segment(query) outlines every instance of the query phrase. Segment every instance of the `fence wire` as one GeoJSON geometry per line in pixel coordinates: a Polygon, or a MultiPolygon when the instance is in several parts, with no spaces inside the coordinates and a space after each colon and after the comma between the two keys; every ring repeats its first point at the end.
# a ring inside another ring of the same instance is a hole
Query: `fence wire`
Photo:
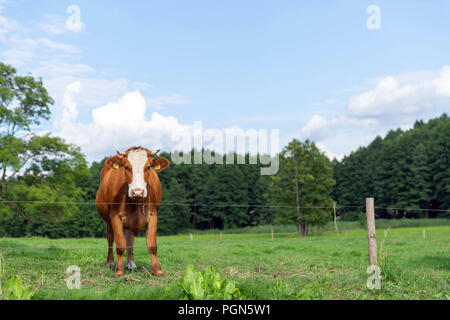
{"type": "MultiPolygon", "coordinates": [[[[14,247],[6,247],[0,246],[0,249],[6,250],[10,249],[17,250],[47,250],[51,252],[53,250],[90,250],[94,249],[103,250],[110,248],[107,246],[73,246],[57,247],[53,246],[39,247],[32,246],[14,247]]],[[[227,242],[223,240],[218,241],[223,243],[204,245],[195,244],[196,240],[188,240],[193,242],[191,245],[179,244],[168,244],[160,245],[159,248],[204,248],[222,246],[226,246],[234,244],[241,244],[237,242],[233,243],[227,242]]],[[[296,243],[291,243],[288,245],[295,245],[312,242],[340,242],[363,241],[367,241],[367,237],[363,238],[337,239],[319,239],[303,240],[296,243]]],[[[392,243],[399,242],[417,242],[424,243],[422,242],[450,245],[450,241],[446,242],[433,240],[417,240],[385,239],[385,245],[392,241],[392,243]]],[[[113,246],[112,249],[116,248],[131,249],[148,249],[148,246],[137,245],[139,246],[118,246],[120,247],[113,246]]],[[[267,244],[280,245],[274,240],[266,240],[262,241],[259,241],[258,244],[267,244]]],[[[382,239],[377,241],[384,241],[382,239]]]]}
{"type": "MultiPolygon", "coordinates": [[[[335,209],[337,210],[345,208],[365,208],[365,205],[338,206],[319,206],[275,205],[249,204],[236,204],[218,203],[214,204],[194,203],[162,203],[144,203],[144,205],[177,206],[218,207],[238,207],[269,208],[290,208],[313,209],[335,209]]],[[[133,202],[97,202],[55,201],[25,200],[0,200],[0,204],[18,203],[53,204],[87,205],[108,204],[143,205],[143,203],[133,202]]],[[[88,246],[66,247],[56,247],[52,246],[46,247],[35,247],[31,246],[17,247],[18,246],[6,247],[0,246],[0,249],[29,250],[29,249],[48,250],[76,250],[105,249],[108,247],[100,246],[88,246]]],[[[367,237],[363,238],[335,239],[317,239],[303,240],[294,244],[294,245],[311,242],[334,242],[357,241],[367,241],[367,237]]],[[[441,212],[450,212],[450,209],[437,209],[415,208],[380,207],[374,207],[375,209],[392,210],[418,211],[441,212]]],[[[429,240],[400,240],[390,239],[389,242],[423,242],[423,241],[450,245],[450,242],[446,242],[429,240]]],[[[197,247],[208,247],[211,245],[201,245],[195,244],[195,241],[190,245],[181,244],[177,245],[165,244],[164,247],[184,247],[188,248],[197,247]]],[[[136,249],[147,248],[147,246],[136,246],[130,247],[126,246],[122,248],[128,249],[131,248],[136,249]]],[[[274,240],[270,241],[263,241],[258,243],[274,244],[274,240]]],[[[219,243],[215,245],[225,245],[225,243],[219,243]]]]}
{"type": "MultiPolygon", "coordinates": [[[[0,203],[25,203],[48,204],[61,204],[84,205],[93,205],[100,204],[115,205],[119,204],[130,205],[149,205],[172,206],[181,206],[214,207],[237,207],[282,208],[290,208],[313,209],[336,209],[336,210],[344,208],[365,208],[365,205],[347,205],[343,206],[337,205],[336,207],[330,206],[314,206],[292,205],[275,205],[253,204],[236,204],[218,203],[214,204],[196,203],[150,203],[128,202],[92,202],[56,201],[25,200],[0,200],[0,203]]],[[[413,208],[385,207],[379,207],[375,206],[374,209],[393,210],[416,211],[441,212],[450,212],[450,209],[413,208]]]]}

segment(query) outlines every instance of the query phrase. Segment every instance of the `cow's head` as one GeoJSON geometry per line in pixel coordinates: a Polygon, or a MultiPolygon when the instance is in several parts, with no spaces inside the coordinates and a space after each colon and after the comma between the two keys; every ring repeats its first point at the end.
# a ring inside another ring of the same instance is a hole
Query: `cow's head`
{"type": "Polygon", "coordinates": [[[128,196],[132,198],[147,198],[147,185],[152,170],[160,171],[169,165],[169,161],[162,157],[153,158],[152,156],[156,154],[159,150],[155,151],[151,151],[140,147],[136,148],[132,148],[124,152],[117,152],[117,155],[108,160],[108,165],[112,168],[118,170],[123,170],[128,186],[128,196]]]}

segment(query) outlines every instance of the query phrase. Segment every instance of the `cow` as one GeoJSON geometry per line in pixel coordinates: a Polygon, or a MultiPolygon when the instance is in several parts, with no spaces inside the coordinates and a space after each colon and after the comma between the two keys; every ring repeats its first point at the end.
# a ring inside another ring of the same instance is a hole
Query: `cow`
{"type": "Polygon", "coordinates": [[[156,237],[158,212],[162,198],[161,184],[157,173],[169,166],[169,161],[162,157],[152,157],[160,151],[154,151],[141,147],[132,147],[127,150],[116,154],[105,161],[100,176],[100,184],[96,197],[96,206],[99,213],[106,223],[106,231],[108,246],[107,267],[112,268],[114,264],[113,243],[116,243],[117,264],[115,271],[115,277],[120,277],[124,275],[123,253],[127,250],[127,270],[136,268],[133,252],[134,239],[142,228],[146,225],[146,245],[151,256],[152,274],[159,277],[163,273],[157,257],[157,248],[156,237]]]}

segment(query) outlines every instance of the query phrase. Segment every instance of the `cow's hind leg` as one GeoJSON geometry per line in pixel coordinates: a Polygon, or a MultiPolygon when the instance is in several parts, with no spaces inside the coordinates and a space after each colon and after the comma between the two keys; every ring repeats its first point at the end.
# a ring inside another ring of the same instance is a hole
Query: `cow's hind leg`
{"type": "Polygon", "coordinates": [[[133,249],[135,236],[133,232],[128,229],[124,229],[126,241],[127,251],[127,269],[128,269],[132,270],[136,268],[136,265],[134,259],[133,249]]]}
{"type": "Polygon", "coordinates": [[[150,217],[150,220],[147,226],[146,233],[146,242],[149,253],[150,251],[152,266],[152,272],[154,276],[159,276],[163,274],[160,264],[157,257],[157,245],[156,241],[157,221],[157,211],[153,211],[150,217]]]}
{"type": "Polygon", "coordinates": [[[114,265],[114,256],[113,252],[114,236],[113,232],[110,218],[108,217],[106,220],[106,235],[108,243],[107,265],[107,267],[112,268],[114,265]]]}

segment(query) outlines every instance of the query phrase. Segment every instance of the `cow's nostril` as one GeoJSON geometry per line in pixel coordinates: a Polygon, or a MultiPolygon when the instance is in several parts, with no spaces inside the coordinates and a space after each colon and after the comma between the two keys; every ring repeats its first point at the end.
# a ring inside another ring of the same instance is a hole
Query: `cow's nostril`
{"type": "Polygon", "coordinates": [[[144,193],[144,190],[138,189],[134,189],[136,190],[132,190],[132,196],[138,198],[139,198],[143,197],[144,193]]]}

